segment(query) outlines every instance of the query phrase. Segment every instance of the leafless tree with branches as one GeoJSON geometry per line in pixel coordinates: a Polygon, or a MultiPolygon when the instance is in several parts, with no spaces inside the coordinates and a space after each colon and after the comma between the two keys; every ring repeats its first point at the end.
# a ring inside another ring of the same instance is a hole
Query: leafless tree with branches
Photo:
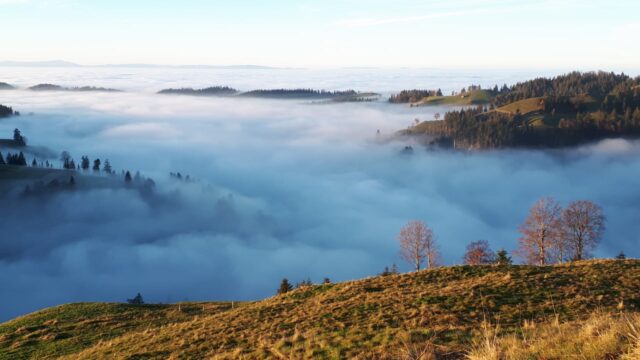
{"type": "Polygon", "coordinates": [[[589,257],[591,251],[599,242],[605,229],[605,223],[606,219],[602,209],[599,205],[587,200],[578,200],[570,203],[564,211],[562,215],[564,235],[572,251],[573,256],[572,260],[581,260],[589,257]]]}
{"type": "Polygon", "coordinates": [[[432,230],[423,222],[418,220],[414,220],[407,223],[401,230],[398,236],[400,244],[402,258],[413,265],[416,271],[420,270],[422,263],[426,260],[426,267],[430,268],[438,266],[439,262],[439,253],[432,230]]]}
{"type": "Polygon", "coordinates": [[[471,243],[467,245],[466,251],[463,258],[464,264],[469,265],[485,265],[494,263],[495,259],[495,253],[491,249],[488,242],[485,240],[478,240],[471,243]]]}
{"type": "Polygon", "coordinates": [[[562,226],[561,222],[562,208],[553,198],[547,197],[537,201],[530,210],[529,216],[521,226],[519,230],[522,235],[519,241],[520,245],[517,254],[525,259],[527,263],[532,264],[544,265],[548,263],[558,243],[559,239],[562,239],[562,226]]]}

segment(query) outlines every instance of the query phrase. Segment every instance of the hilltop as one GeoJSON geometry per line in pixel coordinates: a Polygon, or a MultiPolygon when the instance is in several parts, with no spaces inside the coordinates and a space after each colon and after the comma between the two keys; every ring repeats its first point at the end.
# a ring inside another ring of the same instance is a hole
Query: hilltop
{"type": "Polygon", "coordinates": [[[164,89],[158,92],[158,94],[176,94],[181,95],[204,96],[228,96],[237,94],[239,92],[237,90],[230,87],[224,86],[215,86],[201,89],[185,88],[181,88],[173,89],[175,88],[164,89]]]}
{"type": "MultiPolygon", "coordinates": [[[[427,345],[442,358],[459,359],[482,339],[482,325],[489,321],[500,335],[521,338],[529,324],[546,323],[550,318],[570,324],[586,320],[595,309],[614,321],[613,313],[623,310],[634,313],[640,310],[640,260],[601,260],[578,262],[552,266],[455,266],[404,274],[388,275],[341,283],[306,286],[261,301],[238,303],[187,303],[168,305],[136,305],[93,303],[68,304],[35,312],[0,325],[0,358],[20,359],[25,358],[134,358],[157,359],[179,356],[190,358],[292,358],[401,358],[400,352],[427,345]]],[[[629,344],[620,339],[615,350],[619,353],[629,351],[629,344]]]]}
{"type": "Polygon", "coordinates": [[[493,96],[488,107],[480,105],[476,107],[449,111],[445,115],[443,120],[427,121],[400,132],[404,135],[426,135],[432,139],[431,144],[449,144],[455,148],[466,149],[504,148],[511,147],[566,147],[606,138],[629,137],[640,137],[640,77],[632,78],[626,75],[602,72],[592,73],[574,72],[552,78],[539,78],[500,89],[496,86],[491,92],[493,96]]]}
{"type": "Polygon", "coordinates": [[[329,102],[364,102],[377,100],[380,94],[372,92],[357,92],[353,90],[339,91],[333,91],[309,89],[260,89],[241,92],[233,88],[226,86],[214,86],[200,89],[189,88],[167,89],[160,90],[158,94],[186,95],[195,96],[233,96],[249,98],[257,98],[287,100],[323,100],[329,102]]]}
{"type": "Polygon", "coordinates": [[[45,84],[40,84],[29,87],[28,90],[35,91],[65,91],[88,92],[121,92],[121,90],[114,89],[110,88],[98,87],[91,86],[71,87],[64,87],[59,85],[44,83],[45,84]]]}
{"type": "Polygon", "coordinates": [[[440,89],[436,90],[423,90],[419,89],[407,90],[403,90],[397,94],[391,95],[388,101],[395,104],[410,104],[411,107],[418,106],[443,105],[461,106],[468,105],[477,105],[488,104],[493,101],[498,91],[497,89],[493,90],[484,90],[478,86],[470,86],[458,93],[453,92],[451,95],[444,95],[440,89]]]}

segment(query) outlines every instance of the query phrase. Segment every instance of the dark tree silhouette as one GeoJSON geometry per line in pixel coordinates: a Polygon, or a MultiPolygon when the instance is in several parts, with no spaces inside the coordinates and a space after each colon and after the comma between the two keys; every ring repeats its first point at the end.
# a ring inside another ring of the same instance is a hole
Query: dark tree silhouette
{"type": "Polygon", "coordinates": [[[279,289],[278,288],[277,294],[283,294],[288,292],[292,290],[293,288],[291,284],[289,283],[288,279],[284,278],[281,282],[279,289]]]}
{"type": "Polygon", "coordinates": [[[94,160],[93,166],[92,170],[97,172],[101,170],[100,169],[101,162],[99,158],[94,160]]]}
{"type": "Polygon", "coordinates": [[[124,179],[126,183],[131,183],[132,181],[132,177],[129,171],[126,171],[124,179]]]}
{"type": "Polygon", "coordinates": [[[144,301],[142,296],[140,293],[136,293],[138,294],[134,298],[130,299],[127,299],[127,303],[134,305],[140,305],[144,304],[144,301]]]}
{"type": "Polygon", "coordinates": [[[67,151],[63,151],[60,156],[60,161],[64,162],[63,163],[63,167],[64,169],[68,169],[71,158],[71,156],[69,152],[67,151]]]}
{"type": "Polygon", "coordinates": [[[511,265],[512,264],[512,260],[507,251],[503,249],[500,249],[496,254],[495,260],[494,264],[501,266],[511,265]]]}
{"type": "Polygon", "coordinates": [[[26,138],[22,135],[20,130],[16,128],[15,130],[14,128],[14,133],[13,138],[15,143],[20,146],[26,146],[26,138]]]}
{"type": "Polygon", "coordinates": [[[25,157],[23,153],[24,152],[20,152],[17,159],[18,165],[22,166],[26,166],[27,164],[26,158],[25,157]]]}
{"type": "Polygon", "coordinates": [[[0,154],[0,165],[6,165],[6,163],[4,157],[3,158],[1,151],[0,154]]]}
{"type": "Polygon", "coordinates": [[[90,161],[88,157],[89,156],[82,156],[81,162],[81,166],[82,170],[86,171],[89,169],[90,165],[90,161]]]}
{"type": "Polygon", "coordinates": [[[27,165],[26,158],[25,158],[23,153],[21,151],[19,154],[15,154],[9,153],[6,154],[6,164],[8,165],[25,166],[27,165]]]}
{"type": "Polygon", "coordinates": [[[112,172],[112,168],[110,163],[108,159],[106,159],[104,164],[103,171],[108,174],[111,174],[112,172]]]}
{"type": "MultiPolygon", "coordinates": [[[[11,107],[3,106],[5,105],[0,105],[0,118],[9,117],[16,114],[11,107]]],[[[0,84],[4,84],[5,83],[0,83],[0,84]]]]}

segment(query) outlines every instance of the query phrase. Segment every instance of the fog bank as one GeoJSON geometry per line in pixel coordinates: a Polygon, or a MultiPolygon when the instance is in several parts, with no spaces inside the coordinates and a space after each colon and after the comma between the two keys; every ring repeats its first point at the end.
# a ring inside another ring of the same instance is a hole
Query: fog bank
{"type": "MultiPolygon", "coordinates": [[[[576,199],[590,199],[602,205],[609,220],[606,235],[596,254],[610,257],[622,250],[630,256],[638,256],[639,208],[640,143],[623,140],[609,140],[575,149],[548,151],[491,151],[475,153],[428,151],[417,146],[413,156],[400,156],[404,142],[380,142],[375,130],[380,129],[383,137],[410,124],[414,118],[427,119],[446,108],[410,108],[379,103],[313,105],[303,102],[163,96],[141,93],[34,93],[18,90],[1,92],[0,102],[29,115],[0,120],[0,138],[9,136],[15,127],[20,128],[32,144],[70,152],[77,161],[83,155],[109,159],[116,169],[138,170],[158,183],[152,200],[130,189],[101,189],[58,194],[45,199],[4,198],[0,207],[0,284],[4,296],[0,300],[0,321],[46,306],[75,301],[122,301],[140,291],[149,302],[196,300],[256,299],[272,295],[284,276],[295,282],[308,277],[317,282],[326,276],[337,282],[376,274],[392,262],[409,271],[399,258],[396,234],[409,219],[423,219],[434,229],[446,264],[459,264],[467,242],[486,238],[494,248],[512,250],[517,246],[518,230],[529,208],[540,196],[553,196],[564,203],[576,199]],[[196,180],[190,183],[169,178],[169,172],[180,172],[196,180]]],[[[138,83],[130,87],[147,87],[138,83]]]]}

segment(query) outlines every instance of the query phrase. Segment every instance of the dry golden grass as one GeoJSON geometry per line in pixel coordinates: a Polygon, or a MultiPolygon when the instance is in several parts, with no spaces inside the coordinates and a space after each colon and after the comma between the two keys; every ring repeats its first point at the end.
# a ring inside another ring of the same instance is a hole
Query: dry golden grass
{"type": "Polygon", "coordinates": [[[523,100],[517,101],[506,105],[496,109],[496,111],[506,113],[513,115],[517,113],[518,111],[523,115],[538,111],[542,111],[544,108],[543,98],[529,98],[523,100]]]}
{"type": "Polygon", "coordinates": [[[494,330],[489,326],[484,328],[483,334],[479,338],[467,355],[467,360],[509,360],[532,359],[567,359],[600,360],[610,359],[635,360],[640,359],[640,344],[639,340],[640,317],[638,313],[622,313],[616,314],[606,313],[595,311],[585,320],[573,321],[562,323],[556,319],[520,329],[519,333],[498,336],[499,331],[494,330]]]}
{"type": "Polygon", "coordinates": [[[418,272],[301,288],[286,294],[234,307],[220,305],[213,310],[200,311],[201,304],[194,305],[189,312],[176,313],[177,305],[163,306],[154,311],[141,307],[122,305],[124,314],[109,316],[108,311],[93,315],[76,309],[77,305],[66,305],[57,310],[62,314],[75,311],[75,315],[41,317],[38,313],[0,325],[0,354],[11,352],[11,358],[28,358],[37,350],[38,358],[98,359],[117,358],[160,359],[187,358],[236,359],[463,359],[472,345],[477,349],[485,342],[488,356],[494,351],[487,345],[498,344],[502,352],[508,341],[523,341],[518,335],[532,334],[551,317],[562,323],[578,320],[598,309],[604,314],[625,311],[631,313],[640,308],[640,260],[621,261],[589,261],[546,267],[520,266],[456,266],[418,272]],[[492,340],[483,335],[482,326],[486,322],[499,325],[492,340]],[[83,319],[77,322],[73,331],[64,331],[61,324],[72,322],[74,318],[83,319]],[[19,323],[29,322],[29,328],[18,332],[19,323]],[[107,320],[101,326],[89,325],[97,319],[107,320]],[[65,339],[55,339],[62,333],[67,334],[65,339]],[[62,321],[54,324],[45,321],[62,321]]]}

